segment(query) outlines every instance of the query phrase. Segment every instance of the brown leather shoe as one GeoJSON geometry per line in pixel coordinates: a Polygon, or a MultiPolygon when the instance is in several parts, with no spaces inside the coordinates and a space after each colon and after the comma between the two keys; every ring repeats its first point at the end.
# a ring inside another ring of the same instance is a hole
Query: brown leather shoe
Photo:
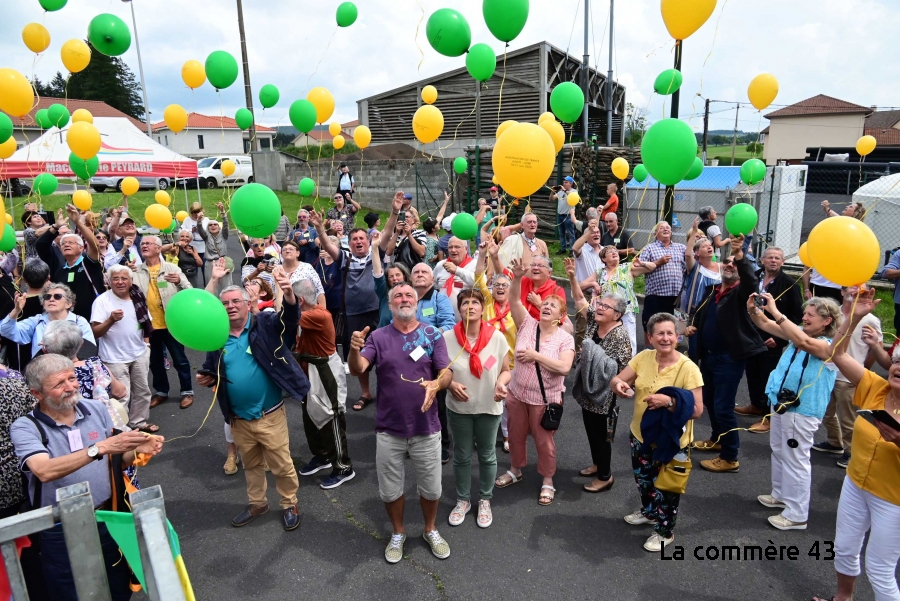
{"type": "Polygon", "coordinates": [[[151,397],[150,408],[153,408],[166,401],[169,397],[161,395],[155,394],[151,397]]]}
{"type": "Polygon", "coordinates": [[[734,408],[737,415],[750,416],[759,416],[764,415],[764,412],[751,404],[751,405],[742,406],[734,408]]]}
{"type": "Polygon", "coordinates": [[[249,523],[255,518],[268,512],[269,508],[268,504],[261,506],[247,505],[245,509],[237,516],[232,521],[232,525],[236,527],[240,527],[249,523]]]}
{"type": "Polygon", "coordinates": [[[717,452],[721,450],[721,445],[711,440],[704,440],[700,441],[694,441],[692,444],[692,448],[695,450],[702,451],[717,452]]]}
{"type": "Polygon", "coordinates": [[[702,468],[708,471],[716,473],[735,472],[739,472],[739,461],[730,461],[724,460],[720,457],[701,461],[700,464],[702,468]]]}
{"type": "Polygon", "coordinates": [[[193,395],[185,395],[181,397],[180,406],[181,409],[185,409],[190,407],[193,403],[194,399],[193,395]]]}
{"type": "Polygon", "coordinates": [[[752,425],[747,430],[752,433],[768,433],[770,430],[770,421],[764,418],[760,421],[752,425]]]}

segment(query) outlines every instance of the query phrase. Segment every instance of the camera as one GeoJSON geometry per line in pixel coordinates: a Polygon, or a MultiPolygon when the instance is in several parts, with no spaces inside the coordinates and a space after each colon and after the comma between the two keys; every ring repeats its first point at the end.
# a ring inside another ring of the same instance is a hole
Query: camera
{"type": "Polygon", "coordinates": [[[782,415],[792,408],[800,406],[800,400],[796,392],[789,389],[781,389],[776,396],[776,402],[773,407],[774,412],[779,415],[782,415]]]}
{"type": "Polygon", "coordinates": [[[267,265],[271,265],[273,266],[278,264],[278,260],[277,256],[270,254],[266,254],[265,257],[262,262],[266,264],[267,265]]]}
{"type": "Polygon", "coordinates": [[[761,296],[758,295],[754,297],[754,303],[756,307],[761,308],[765,307],[767,304],[767,299],[761,296]]]}

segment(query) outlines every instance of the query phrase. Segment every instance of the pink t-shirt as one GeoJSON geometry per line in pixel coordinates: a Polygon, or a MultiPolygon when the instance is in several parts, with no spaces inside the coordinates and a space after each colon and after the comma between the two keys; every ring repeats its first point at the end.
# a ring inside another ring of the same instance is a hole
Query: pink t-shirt
{"type": "MultiPolygon", "coordinates": [[[[510,393],[518,399],[527,404],[544,404],[534,363],[523,363],[517,361],[513,370],[509,388],[510,393]]],[[[539,353],[551,359],[558,360],[562,352],[569,350],[575,351],[574,340],[572,335],[559,328],[556,333],[548,338],[541,337],[539,353]]],[[[536,333],[539,322],[529,315],[525,318],[517,332],[516,351],[535,348],[536,333]]],[[[548,402],[561,402],[561,398],[565,390],[564,382],[565,376],[553,374],[541,366],[541,373],[548,402]]]]}

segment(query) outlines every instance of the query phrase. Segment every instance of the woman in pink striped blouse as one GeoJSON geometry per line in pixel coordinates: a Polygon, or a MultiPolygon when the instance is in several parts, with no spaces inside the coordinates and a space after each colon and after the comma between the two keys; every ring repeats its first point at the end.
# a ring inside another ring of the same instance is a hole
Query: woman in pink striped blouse
{"type": "Polygon", "coordinates": [[[543,478],[538,502],[542,505],[551,505],[556,490],[553,485],[556,463],[555,431],[545,430],[540,424],[547,403],[562,403],[565,390],[564,379],[571,369],[575,354],[573,336],[560,328],[560,324],[566,317],[566,301],[557,295],[548,296],[541,304],[539,320],[532,317],[521,300],[521,283],[527,270],[521,260],[514,260],[509,264],[515,276],[509,296],[510,308],[517,330],[514,367],[506,399],[509,422],[510,469],[494,483],[499,489],[521,481],[523,468],[527,462],[527,436],[531,435],[537,448],[538,460],[538,472],[543,478]],[[539,346],[536,350],[539,335],[539,346]]]}

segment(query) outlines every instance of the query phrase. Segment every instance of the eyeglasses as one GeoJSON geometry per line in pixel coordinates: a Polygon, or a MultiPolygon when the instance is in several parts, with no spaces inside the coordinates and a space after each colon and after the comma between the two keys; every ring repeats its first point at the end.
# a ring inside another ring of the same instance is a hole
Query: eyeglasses
{"type": "Polygon", "coordinates": [[[234,300],[225,300],[221,301],[224,306],[239,306],[244,303],[247,302],[242,299],[238,299],[234,300]]]}
{"type": "Polygon", "coordinates": [[[61,293],[46,293],[42,295],[42,300],[46,302],[50,300],[62,300],[66,296],[61,293]]]}
{"type": "Polygon", "coordinates": [[[534,263],[533,261],[532,266],[533,268],[550,269],[549,265],[544,264],[540,263],[534,263]]]}
{"type": "Polygon", "coordinates": [[[510,284],[506,283],[497,283],[492,286],[492,288],[497,289],[506,289],[510,288],[510,284]]]}
{"type": "Polygon", "coordinates": [[[343,197],[341,196],[336,196],[335,195],[334,200],[343,200],[343,197]]]}
{"type": "Polygon", "coordinates": [[[102,236],[95,236],[95,238],[98,242],[101,241],[106,241],[107,239],[106,237],[102,236]]]}
{"type": "Polygon", "coordinates": [[[610,310],[614,310],[614,307],[611,306],[605,303],[599,302],[594,303],[595,310],[598,309],[604,311],[610,310]]]}

